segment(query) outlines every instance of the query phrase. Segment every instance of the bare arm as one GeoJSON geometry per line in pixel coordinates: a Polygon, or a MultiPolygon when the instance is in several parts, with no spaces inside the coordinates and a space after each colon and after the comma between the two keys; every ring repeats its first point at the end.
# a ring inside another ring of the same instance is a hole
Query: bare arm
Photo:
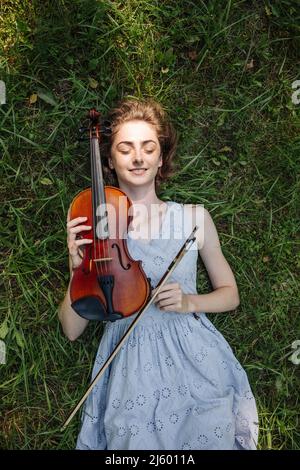
{"type": "MultiPolygon", "coordinates": [[[[70,341],[74,341],[82,334],[86,327],[89,321],[81,317],[75,312],[71,306],[70,291],[70,283],[69,285],[66,294],[58,309],[58,316],[62,326],[63,331],[70,341]]],[[[72,279],[72,270],[70,276],[72,279]]]]}
{"type": "Polygon", "coordinates": [[[191,219],[199,228],[196,233],[197,245],[200,254],[208,273],[214,290],[210,293],[206,294],[184,294],[179,283],[173,283],[165,284],[156,298],[155,302],[158,308],[167,311],[174,311],[179,313],[192,312],[224,312],[234,310],[239,304],[239,297],[238,290],[234,276],[231,269],[222,252],[216,228],[209,212],[201,205],[191,208],[191,219]]]}
{"type": "MultiPolygon", "coordinates": [[[[76,340],[84,331],[89,321],[81,317],[75,312],[71,306],[70,291],[70,284],[69,285],[65,297],[59,306],[58,311],[58,315],[65,335],[72,341],[76,340]]],[[[80,232],[86,229],[87,226],[81,225],[87,217],[77,218],[70,221],[69,212],[68,213],[67,226],[68,240],[69,256],[70,278],[72,280],[73,272],[73,268],[77,267],[81,264],[80,247],[86,243],[91,243],[91,240],[82,239],[80,240],[76,240],[76,233],[80,232]]]]}
{"type": "Polygon", "coordinates": [[[240,302],[238,290],[234,275],[227,261],[222,252],[218,235],[214,222],[208,211],[203,206],[196,209],[204,211],[204,224],[203,239],[198,241],[199,252],[207,271],[213,287],[214,291],[208,294],[200,295],[189,295],[190,311],[207,312],[221,312],[230,311],[236,308],[240,302]]]}

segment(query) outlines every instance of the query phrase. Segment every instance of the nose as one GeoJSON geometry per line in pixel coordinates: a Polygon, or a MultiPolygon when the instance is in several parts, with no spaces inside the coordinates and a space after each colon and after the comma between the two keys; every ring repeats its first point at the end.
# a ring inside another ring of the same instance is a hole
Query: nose
{"type": "Polygon", "coordinates": [[[136,164],[141,165],[143,162],[143,157],[141,153],[142,152],[138,150],[138,151],[135,152],[134,160],[133,163],[136,164]]]}

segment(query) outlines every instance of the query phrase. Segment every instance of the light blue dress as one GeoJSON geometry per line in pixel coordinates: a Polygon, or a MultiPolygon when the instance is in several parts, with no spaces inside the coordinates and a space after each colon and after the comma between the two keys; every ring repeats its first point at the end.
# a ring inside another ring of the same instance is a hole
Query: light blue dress
{"type": "MultiPolygon", "coordinates": [[[[229,344],[202,312],[188,313],[164,312],[152,304],[139,321],[112,362],[91,392],[84,405],[81,420],[81,428],[77,441],[76,449],[89,450],[101,449],[114,450],[140,449],[161,450],[232,449],[256,449],[258,433],[258,419],[256,406],[246,373],[234,355],[229,344]]],[[[168,207],[158,237],[149,242],[128,237],[128,248],[132,257],[143,261],[143,268],[153,287],[157,284],[172,260],[193,228],[182,233],[184,205],[174,202],[168,202],[168,207]]],[[[97,354],[92,374],[93,379],[137,314],[127,318],[106,323],[97,354]]],[[[168,282],[179,282],[184,293],[197,294],[196,283],[198,250],[195,243],[177,265],[168,282]]]]}

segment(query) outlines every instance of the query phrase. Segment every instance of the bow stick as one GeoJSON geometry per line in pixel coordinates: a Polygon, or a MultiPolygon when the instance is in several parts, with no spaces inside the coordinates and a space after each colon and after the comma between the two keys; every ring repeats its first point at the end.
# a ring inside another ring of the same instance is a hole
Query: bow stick
{"type": "Polygon", "coordinates": [[[142,310],[138,313],[136,317],[132,322],[127,330],[114,349],[109,357],[99,371],[89,386],[87,390],[74,408],[71,412],[69,416],[63,425],[60,431],[63,431],[70,422],[76,413],[88,396],[104,372],[118,352],[125,340],[131,332],[135,327],[145,311],[151,305],[163,286],[166,282],[175,268],[178,264],[186,252],[194,242],[196,238],[194,235],[198,228],[196,225],[195,227],[175,257],[168,267],[165,273],[157,285],[156,291],[153,295],[148,301],[142,310]]]}

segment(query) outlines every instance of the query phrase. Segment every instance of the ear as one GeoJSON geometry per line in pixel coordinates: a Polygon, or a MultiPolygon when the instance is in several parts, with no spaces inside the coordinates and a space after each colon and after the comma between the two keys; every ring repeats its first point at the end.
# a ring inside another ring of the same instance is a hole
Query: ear
{"type": "Polygon", "coordinates": [[[160,155],[159,160],[158,167],[161,167],[163,163],[162,155],[160,155]]]}
{"type": "Polygon", "coordinates": [[[110,169],[114,169],[113,163],[111,158],[108,158],[108,164],[110,169]]]}

